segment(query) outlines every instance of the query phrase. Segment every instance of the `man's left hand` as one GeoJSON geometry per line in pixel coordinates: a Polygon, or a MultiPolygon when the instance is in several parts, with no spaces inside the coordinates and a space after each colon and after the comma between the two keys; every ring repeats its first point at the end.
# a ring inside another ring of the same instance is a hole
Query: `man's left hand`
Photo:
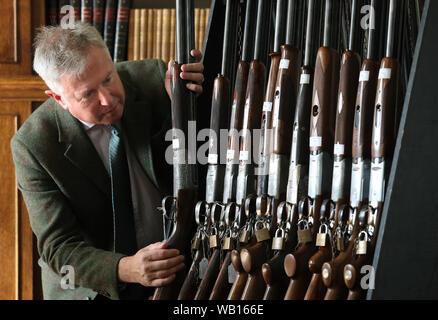
{"type": "MultiPolygon", "coordinates": [[[[183,64],[181,67],[181,71],[180,76],[182,80],[192,81],[186,85],[188,89],[194,92],[198,97],[203,91],[202,83],[204,82],[204,75],[203,77],[204,66],[202,62],[201,63],[202,54],[198,49],[194,49],[189,53],[195,58],[196,62],[195,63],[187,64],[183,64]]],[[[172,99],[171,88],[171,68],[176,61],[172,60],[168,64],[168,69],[166,73],[165,87],[170,99],[172,99]]]]}

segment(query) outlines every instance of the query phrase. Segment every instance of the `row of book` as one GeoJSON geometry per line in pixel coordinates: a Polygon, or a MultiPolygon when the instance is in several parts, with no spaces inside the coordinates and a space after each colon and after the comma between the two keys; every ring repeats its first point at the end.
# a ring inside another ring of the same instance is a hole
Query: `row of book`
{"type": "Polygon", "coordinates": [[[70,18],[74,17],[74,21],[79,21],[92,24],[101,34],[105,42],[114,61],[117,62],[126,60],[127,54],[127,47],[129,20],[129,16],[131,8],[131,0],[46,0],[48,25],[67,25],[72,22],[70,18]],[[73,8],[73,12],[69,9],[73,8]]]}
{"type": "MultiPolygon", "coordinates": [[[[175,40],[176,28],[175,24],[176,18],[176,14],[175,9],[131,9],[128,42],[128,60],[134,60],[154,58],[162,59],[166,63],[171,60],[175,60],[175,40]]],[[[194,19],[195,29],[195,48],[202,52],[205,33],[209,17],[210,9],[195,8],[195,15],[194,19]]]]}
{"type": "MultiPolygon", "coordinates": [[[[109,50],[114,62],[143,59],[158,58],[166,62],[175,58],[175,22],[176,18],[175,9],[131,9],[132,0],[46,0],[48,25],[67,25],[72,22],[79,21],[92,24],[98,30],[109,50]]],[[[210,10],[195,8],[195,20],[196,48],[202,51],[202,46],[210,10]]]]}

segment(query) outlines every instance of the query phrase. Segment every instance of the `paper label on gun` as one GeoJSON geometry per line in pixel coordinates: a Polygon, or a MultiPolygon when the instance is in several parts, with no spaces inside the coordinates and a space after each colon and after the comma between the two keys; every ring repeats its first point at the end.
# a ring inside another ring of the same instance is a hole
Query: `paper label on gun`
{"type": "Polygon", "coordinates": [[[300,84],[310,84],[310,74],[301,74],[300,79],[300,84]]]}
{"type": "Polygon", "coordinates": [[[211,164],[217,164],[218,162],[218,154],[209,154],[208,157],[208,163],[211,164]]]}
{"type": "Polygon", "coordinates": [[[172,145],[173,149],[179,149],[180,145],[179,140],[178,138],[174,138],[172,141],[172,145]]]}
{"type": "Polygon", "coordinates": [[[272,110],[272,102],[266,101],[265,101],[263,105],[263,112],[271,112],[272,110]]]}
{"type": "Polygon", "coordinates": [[[240,151],[239,158],[239,160],[243,161],[247,161],[249,158],[249,152],[245,150],[241,150],[243,151],[240,151]]]}
{"type": "Polygon", "coordinates": [[[364,82],[369,81],[370,73],[369,71],[361,71],[360,73],[359,82],[364,82]]]}
{"type": "Polygon", "coordinates": [[[322,138],[321,136],[318,136],[314,137],[310,137],[309,146],[312,147],[321,147],[322,145],[322,138]]]}
{"type": "Polygon", "coordinates": [[[289,68],[290,60],[286,59],[281,59],[280,62],[279,69],[287,69],[289,68]]]}
{"type": "Polygon", "coordinates": [[[379,70],[379,74],[378,79],[391,79],[391,71],[393,71],[389,68],[382,68],[379,70]]]}
{"type": "Polygon", "coordinates": [[[344,153],[345,145],[343,144],[336,143],[334,146],[334,154],[337,155],[344,155],[344,153]]]}

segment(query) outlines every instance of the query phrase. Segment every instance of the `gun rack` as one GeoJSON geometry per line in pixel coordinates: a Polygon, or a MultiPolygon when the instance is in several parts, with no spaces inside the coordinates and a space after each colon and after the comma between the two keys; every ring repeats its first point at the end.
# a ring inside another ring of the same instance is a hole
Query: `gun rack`
{"type": "MultiPolygon", "coordinates": [[[[436,40],[436,30],[438,30],[438,1],[425,0],[423,13],[404,102],[397,140],[385,197],[385,201],[373,261],[375,279],[374,288],[368,290],[367,299],[437,299],[438,293],[438,220],[435,216],[437,208],[438,168],[436,162],[438,158],[438,127],[435,122],[438,117],[438,110],[435,106],[438,69],[436,58],[438,47],[436,40]]],[[[209,124],[213,80],[220,71],[221,58],[221,44],[223,40],[223,31],[225,7],[225,0],[212,0],[209,22],[203,47],[205,71],[204,93],[198,97],[198,120],[197,129],[208,128],[209,124]]],[[[199,179],[199,193],[201,197],[205,192],[205,179],[199,179]]],[[[206,175],[206,166],[199,166],[200,178],[206,175]]]]}

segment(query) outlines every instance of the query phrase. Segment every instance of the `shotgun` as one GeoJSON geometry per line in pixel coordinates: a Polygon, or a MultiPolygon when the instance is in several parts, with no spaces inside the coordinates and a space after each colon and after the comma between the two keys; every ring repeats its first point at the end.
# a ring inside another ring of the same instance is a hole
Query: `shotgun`
{"type": "Polygon", "coordinates": [[[222,146],[221,139],[221,130],[229,128],[227,124],[230,99],[230,84],[229,77],[231,76],[232,56],[234,46],[235,38],[231,36],[231,31],[237,24],[239,3],[235,1],[227,0],[226,5],[221,74],[216,77],[214,84],[211,113],[208,164],[208,169],[206,181],[206,200],[212,211],[211,215],[213,228],[211,228],[209,246],[213,251],[204,274],[202,276],[202,280],[194,298],[196,300],[205,300],[209,298],[220,268],[221,242],[224,235],[224,213],[225,205],[221,202],[223,195],[223,186],[225,171],[225,164],[221,161],[219,161],[218,146],[222,146]]]}
{"type": "MultiPolygon", "coordinates": [[[[301,117],[304,112],[295,110],[297,103],[298,74],[301,63],[301,53],[293,44],[293,33],[297,20],[297,0],[288,0],[286,43],[281,48],[281,58],[277,78],[272,122],[273,132],[273,148],[270,160],[270,166],[268,188],[268,194],[273,211],[273,216],[277,218],[277,228],[274,232],[272,240],[272,257],[263,264],[262,272],[266,285],[266,289],[262,299],[267,300],[284,298],[287,282],[287,277],[284,271],[283,263],[285,254],[293,250],[296,244],[295,232],[291,232],[291,227],[296,224],[290,206],[291,201],[285,202],[279,202],[286,198],[286,192],[288,184],[285,173],[288,165],[287,155],[291,152],[291,146],[292,126],[298,125],[297,122],[302,121],[301,117]],[[292,116],[296,117],[294,122],[292,116]]],[[[300,94],[307,94],[307,109],[310,110],[310,89],[305,92],[300,90],[300,94]]],[[[307,114],[305,123],[308,123],[309,114],[307,114]]],[[[296,143],[292,148],[300,147],[296,143]]],[[[311,25],[312,21],[310,19],[307,25],[311,25]]],[[[295,152],[291,157],[297,156],[295,152]]],[[[313,1],[311,10],[313,10],[313,1]]],[[[297,107],[305,107],[301,105],[297,107]]]]}
{"type": "Polygon", "coordinates": [[[371,154],[371,168],[368,206],[361,210],[359,233],[355,242],[354,252],[355,259],[352,264],[347,264],[344,269],[344,279],[349,291],[347,299],[357,299],[363,297],[364,289],[360,287],[359,282],[360,282],[359,275],[363,265],[371,263],[377,238],[377,233],[384,200],[386,180],[389,174],[391,161],[395,143],[396,133],[396,115],[398,100],[399,63],[393,56],[394,27],[396,15],[396,0],[390,0],[389,5],[386,53],[380,64],[374,108],[372,127],[371,154]]]}
{"type": "Polygon", "coordinates": [[[319,248],[317,252],[309,261],[309,268],[312,273],[312,279],[305,297],[305,299],[311,299],[320,300],[324,298],[326,288],[322,281],[322,264],[333,259],[341,252],[345,250],[345,245],[342,231],[345,224],[346,211],[339,209],[347,202],[347,193],[349,188],[351,161],[351,147],[355,102],[357,91],[360,63],[360,56],[354,50],[355,33],[357,21],[358,0],[352,0],[351,5],[351,11],[349,41],[347,50],[342,54],[338,95],[338,100],[336,112],[334,146],[333,153],[334,158],[332,178],[331,197],[324,207],[325,211],[320,218],[320,225],[315,245],[319,248]]]}
{"type": "Polygon", "coordinates": [[[310,258],[316,251],[315,240],[320,224],[320,212],[323,196],[327,195],[331,184],[331,176],[328,168],[332,166],[332,162],[330,149],[333,144],[336,98],[334,92],[338,90],[339,70],[339,55],[335,50],[329,47],[330,43],[331,21],[333,0],[325,0],[324,37],[323,46],[319,48],[316,60],[312,99],[312,108],[310,117],[309,146],[309,173],[308,198],[300,201],[299,205],[297,230],[298,246],[297,250],[285,256],[284,265],[286,273],[290,279],[289,285],[285,295],[285,299],[303,299],[310,281],[311,274],[307,264],[310,258]]]}
{"type": "MultiPolygon", "coordinates": [[[[177,20],[177,61],[171,69],[172,85],[172,100],[171,104],[172,126],[173,166],[174,183],[173,188],[173,197],[169,196],[163,199],[162,213],[165,236],[169,248],[178,248],[182,254],[187,256],[190,251],[189,244],[194,232],[195,223],[193,214],[197,195],[197,176],[196,165],[190,164],[187,144],[184,139],[188,136],[188,129],[189,121],[195,121],[195,96],[186,87],[186,82],[180,78],[181,64],[192,62],[190,58],[190,48],[194,48],[194,36],[193,19],[194,15],[193,0],[176,0],[177,20]]],[[[156,288],[153,296],[153,300],[177,299],[187,271],[183,269],[177,273],[174,281],[169,285],[156,288]]]]}
{"type": "MultiPolygon", "coordinates": [[[[239,171],[237,180],[236,201],[238,205],[245,206],[245,211],[247,222],[241,234],[240,242],[244,244],[248,243],[245,247],[251,246],[253,242],[250,237],[252,232],[254,220],[253,218],[254,214],[253,208],[254,197],[252,196],[256,190],[256,181],[254,173],[254,159],[252,149],[252,139],[254,136],[255,130],[260,128],[260,121],[262,112],[265,72],[265,66],[261,60],[264,44],[266,39],[264,27],[267,13],[269,13],[267,1],[261,0],[258,2],[257,13],[256,34],[254,53],[254,60],[251,62],[248,80],[242,130],[242,138],[240,142],[239,165],[239,171]],[[247,198],[249,194],[250,198],[247,198]]],[[[232,287],[229,294],[228,299],[241,299],[243,292],[243,288],[235,282],[232,287]]],[[[235,266],[242,267],[242,262],[232,261],[235,266]]],[[[240,276],[239,279],[244,279],[240,276]]]]}
{"type": "Polygon", "coordinates": [[[257,176],[257,189],[256,212],[257,214],[254,234],[257,240],[257,244],[249,248],[242,249],[241,254],[242,264],[245,271],[248,272],[248,277],[241,300],[245,300],[262,299],[266,284],[263,280],[261,266],[269,257],[267,256],[271,245],[270,243],[272,230],[276,224],[273,203],[275,198],[268,196],[268,179],[270,179],[269,172],[271,146],[272,116],[274,112],[277,112],[277,124],[278,122],[278,99],[274,100],[274,95],[277,94],[277,85],[276,85],[281,55],[280,50],[280,45],[284,40],[283,30],[285,19],[285,0],[278,0],[276,4],[276,13],[274,43],[273,52],[270,53],[271,62],[261,119],[261,134],[259,156],[259,162],[257,176]]]}
{"type": "MultiPolygon", "coordinates": [[[[372,125],[373,109],[375,100],[377,81],[378,64],[374,58],[375,37],[373,28],[369,28],[368,33],[368,41],[366,57],[363,62],[360,73],[354,115],[353,128],[352,151],[351,183],[349,204],[339,210],[346,210],[345,214],[348,214],[348,221],[345,229],[341,230],[343,236],[342,241],[345,245],[345,250],[341,253],[332,261],[324,264],[322,268],[323,281],[327,288],[327,292],[324,299],[329,300],[342,299],[346,298],[346,289],[343,277],[344,268],[346,264],[352,262],[354,242],[357,236],[358,232],[359,221],[358,216],[361,209],[368,198],[368,193],[370,169],[370,158],[372,125]]],[[[371,0],[371,5],[374,9],[376,0],[371,0]]],[[[342,211],[341,215],[345,215],[342,211]]]]}
{"type": "Polygon", "coordinates": [[[231,251],[240,247],[239,236],[240,230],[246,221],[241,205],[236,205],[236,192],[237,176],[239,168],[239,132],[242,128],[243,122],[243,112],[248,78],[250,55],[253,43],[252,42],[254,18],[254,0],[248,0],[246,5],[244,30],[241,59],[238,63],[230,121],[228,139],[226,165],[224,183],[223,203],[225,204],[225,219],[234,219],[231,226],[226,223],[225,237],[223,242],[222,249],[225,254],[223,262],[209,298],[211,300],[223,300],[227,298],[236,277],[236,272],[231,262],[231,251]],[[227,241],[228,234],[232,234],[231,235],[227,241]]]}

